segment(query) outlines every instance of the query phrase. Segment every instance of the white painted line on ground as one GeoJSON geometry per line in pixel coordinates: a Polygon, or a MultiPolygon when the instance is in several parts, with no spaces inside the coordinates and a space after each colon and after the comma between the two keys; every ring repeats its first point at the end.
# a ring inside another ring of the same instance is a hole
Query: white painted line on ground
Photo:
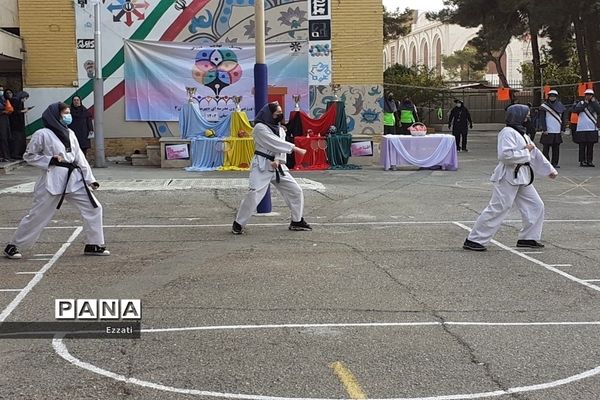
{"type": "Polygon", "coordinates": [[[83,227],[77,227],[68,239],[53,256],[51,260],[47,262],[31,280],[24,289],[23,288],[13,301],[0,313],[0,322],[4,322],[6,319],[22,301],[33,288],[40,282],[43,277],[44,273],[48,271],[65,252],[72,243],[82,231],[83,227]]]}
{"type": "Polygon", "coordinates": [[[147,328],[141,329],[141,333],[158,333],[171,332],[194,331],[238,330],[280,329],[332,328],[368,328],[391,327],[414,327],[451,325],[458,326],[504,326],[509,327],[548,326],[571,326],[600,325],[600,321],[559,321],[537,322],[473,322],[451,321],[444,322],[434,321],[425,321],[423,322],[399,322],[377,323],[333,323],[311,324],[276,324],[254,325],[234,325],[210,326],[188,327],[162,328],[147,328]]]}
{"type": "MultiPolygon", "coordinates": [[[[55,255],[53,254],[35,254],[32,256],[37,257],[52,257],[55,255]]],[[[77,227],[73,227],[74,230],[77,227]]]]}
{"type": "MultiPolygon", "coordinates": [[[[123,179],[107,180],[103,181],[102,191],[164,191],[187,190],[211,190],[228,189],[247,190],[249,183],[249,178],[191,178],[187,179],[123,179]]],[[[322,183],[308,178],[296,177],[296,180],[300,187],[306,190],[324,191],[327,188],[322,183]]],[[[29,182],[23,184],[17,185],[0,190],[0,194],[32,193],[36,182],[29,182]]]]}
{"type": "Polygon", "coordinates": [[[574,265],[570,264],[549,264],[549,266],[554,267],[571,267],[574,265]]]}
{"type": "Polygon", "coordinates": [[[0,289],[0,292],[19,292],[24,289],[0,289]]]}
{"type": "MultiPolygon", "coordinates": [[[[490,241],[497,246],[516,255],[534,263],[547,269],[552,272],[556,273],[568,279],[585,286],[593,290],[600,292],[600,287],[592,284],[567,273],[559,269],[527,255],[501,243],[495,240],[490,241]]],[[[455,225],[470,232],[471,229],[459,222],[454,222],[455,225]]]]}
{"type": "MultiPolygon", "coordinates": [[[[71,355],[64,342],[62,337],[55,337],[52,343],[55,352],[70,364],[102,376],[118,381],[143,387],[167,392],[191,395],[234,399],[255,400],[333,400],[335,399],[297,397],[280,397],[251,394],[243,394],[216,392],[203,390],[180,388],[169,386],[125,376],[99,367],[79,359],[71,355]]],[[[278,329],[324,327],[380,327],[384,326],[407,327],[451,325],[478,326],[521,326],[568,325],[600,325],[600,321],[591,321],[589,322],[545,322],[501,323],[469,322],[432,322],[386,323],[306,324],[258,325],[210,326],[155,329],[143,329],[142,332],[167,332],[196,330],[201,331],[229,329],[263,329],[274,328],[278,329]]],[[[375,399],[372,400],[445,400],[476,399],[550,389],[556,387],[561,386],[591,377],[600,374],[600,366],[562,379],[544,383],[486,392],[431,396],[427,397],[375,399]]]]}
{"type": "Polygon", "coordinates": [[[32,259],[28,259],[28,261],[48,261],[52,259],[50,258],[30,258],[32,259]]]}
{"type": "MultiPolygon", "coordinates": [[[[439,225],[460,223],[465,224],[471,224],[476,221],[456,221],[446,220],[444,221],[383,221],[361,222],[316,222],[310,221],[310,225],[321,226],[366,226],[421,225],[439,225]]],[[[105,225],[104,228],[140,229],[147,228],[213,228],[232,227],[230,222],[222,224],[175,224],[171,225],[167,224],[139,224],[131,225],[127,224],[121,225],[105,225]]],[[[583,223],[581,222],[593,223],[600,222],[600,219],[595,219],[591,220],[545,220],[544,223],[583,223]]],[[[247,226],[284,226],[288,223],[262,223],[260,224],[250,224],[247,226]]],[[[75,229],[79,226],[51,226],[44,229],[75,229]]],[[[16,227],[0,227],[0,230],[16,230],[16,227]]],[[[516,223],[521,222],[520,220],[506,220],[505,223],[516,223]]]]}
{"type": "Polygon", "coordinates": [[[16,272],[17,275],[33,275],[41,273],[38,271],[36,272],[16,272]]]}
{"type": "Polygon", "coordinates": [[[543,254],[543,252],[541,251],[532,251],[524,252],[526,251],[522,251],[519,253],[526,254],[543,254]]]}

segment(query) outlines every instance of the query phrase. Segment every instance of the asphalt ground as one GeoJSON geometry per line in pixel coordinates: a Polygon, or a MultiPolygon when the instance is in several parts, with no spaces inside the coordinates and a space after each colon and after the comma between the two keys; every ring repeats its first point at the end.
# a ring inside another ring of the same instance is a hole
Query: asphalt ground
{"type": "MultiPolygon", "coordinates": [[[[231,235],[230,226],[245,189],[230,183],[247,177],[247,173],[193,173],[117,165],[94,172],[105,189],[97,193],[105,211],[105,232],[111,257],[84,257],[80,215],[71,206],[63,206],[34,248],[24,250],[24,260],[0,259],[0,311],[8,322],[54,321],[54,299],[142,299],[143,313],[141,339],[0,339],[0,399],[127,399],[241,398],[259,400],[279,398],[374,398],[582,400],[600,398],[600,228],[600,169],[578,167],[576,148],[567,137],[562,147],[560,176],[554,181],[537,176],[535,184],[546,204],[545,250],[530,252],[515,248],[520,221],[514,210],[486,253],[469,253],[460,248],[470,226],[487,203],[491,193],[490,175],[495,165],[495,134],[474,131],[470,136],[470,153],[460,153],[459,171],[384,171],[379,167],[341,171],[294,172],[294,176],[322,184],[325,188],[305,189],[306,219],[314,228],[313,232],[292,232],[287,229],[289,214],[279,194],[273,191],[274,216],[253,218],[244,236],[231,235]],[[157,186],[178,179],[194,179],[191,189],[156,190],[157,186]]],[[[9,188],[35,181],[39,171],[26,167],[0,178],[0,242],[7,242],[20,219],[31,206],[31,194],[5,192],[9,188]]]]}

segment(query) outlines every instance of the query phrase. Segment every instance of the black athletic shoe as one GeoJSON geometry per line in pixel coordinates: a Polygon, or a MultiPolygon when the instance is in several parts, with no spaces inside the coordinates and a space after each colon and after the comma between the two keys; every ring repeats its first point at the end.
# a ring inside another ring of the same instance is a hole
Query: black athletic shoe
{"type": "Polygon", "coordinates": [[[21,254],[16,246],[11,244],[8,244],[4,250],[4,253],[7,258],[12,259],[20,259],[22,258],[22,254],[21,254]]]}
{"type": "Polygon", "coordinates": [[[476,251],[487,251],[486,247],[480,244],[470,240],[466,239],[463,245],[463,249],[467,250],[476,251]]]}
{"type": "Polygon", "coordinates": [[[554,165],[552,166],[556,169],[560,169],[561,167],[558,165],[554,165]]]}
{"type": "Polygon", "coordinates": [[[232,227],[232,233],[238,235],[245,233],[243,228],[240,224],[235,221],[234,220],[232,227]]]}
{"type": "Polygon", "coordinates": [[[111,252],[107,251],[105,246],[86,244],[84,250],[84,255],[103,256],[109,256],[111,252]]]}
{"type": "Polygon", "coordinates": [[[468,149],[464,148],[461,150],[464,152],[468,152],[468,149]]]}
{"type": "Polygon", "coordinates": [[[517,247],[536,248],[544,248],[545,246],[535,240],[518,240],[517,243],[517,247]]]}
{"type": "Polygon", "coordinates": [[[595,165],[591,162],[587,162],[587,166],[590,167],[595,167],[595,165]]]}
{"type": "Polygon", "coordinates": [[[289,226],[289,230],[296,231],[311,231],[312,227],[302,218],[301,221],[297,222],[292,221],[289,226]]]}

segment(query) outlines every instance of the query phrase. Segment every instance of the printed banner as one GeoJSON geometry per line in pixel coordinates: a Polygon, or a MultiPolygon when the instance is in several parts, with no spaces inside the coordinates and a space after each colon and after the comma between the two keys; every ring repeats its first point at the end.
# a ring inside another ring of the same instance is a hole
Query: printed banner
{"type": "MultiPolygon", "coordinates": [[[[208,120],[222,119],[237,108],[234,99],[241,96],[240,109],[246,112],[251,120],[254,116],[254,79],[255,49],[254,44],[237,44],[226,47],[220,45],[205,47],[187,43],[140,41],[125,41],[125,109],[127,121],[178,121],[180,106],[189,100],[187,88],[194,88],[191,94],[208,120]]],[[[284,116],[294,109],[293,95],[301,95],[300,104],[301,109],[309,109],[308,82],[308,44],[305,40],[291,43],[266,44],[266,62],[268,66],[269,101],[278,100],[284,109],[284,116]]]]}
{"type": "Polygon", "coordinates": [[[332,62],[331,49],[332,45],[331,36],[331,9],[330,0],[308,0],[309,13],[309,84],[313,86],[329,86],[332,82],[332,62]]]}
{"type": "Polygon", "coordinates": [[[332,69],[331,71],[331,41],[311,41],[309,44],[309,85],[329,85],[331,82],[332,69]]]}

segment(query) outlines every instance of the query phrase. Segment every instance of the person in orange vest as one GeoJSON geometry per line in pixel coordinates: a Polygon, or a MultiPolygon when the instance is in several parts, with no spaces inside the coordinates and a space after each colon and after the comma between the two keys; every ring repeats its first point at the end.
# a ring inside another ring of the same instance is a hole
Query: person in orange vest
{"type": "Polygon", "coordinates": [[[578,114],[578,121],[576,130],[573,134],[573,141],[579,145],[579,157],[580,167],[596,167],[593,163],[593,148],[595,143],[597,143],[599,138],[597,125],[600,112],[600,104],[595,97],[594,89],[586,89],[584,99],[576,104],[573,111],[578,114]]]}
{"type": "Polygon", "coordinates": [[[10,147],[9,142],[11,134],[10,127],[10,121],[9,116],[14,110],[11,103],[6,96],[4,88],[0,85],[0,162],[8,162],[10,158],[10,147]]]}

